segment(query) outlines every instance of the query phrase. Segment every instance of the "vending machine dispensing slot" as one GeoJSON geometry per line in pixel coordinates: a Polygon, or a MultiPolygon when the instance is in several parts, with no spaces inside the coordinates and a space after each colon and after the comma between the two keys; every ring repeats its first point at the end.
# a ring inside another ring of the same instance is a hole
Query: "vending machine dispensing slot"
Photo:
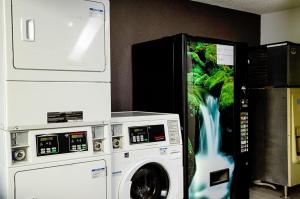
{"type": "Polygon", "coordinates": [[[300,156],[300,127],[295,127],[295,134],[296,148],[296,152],[297,156],[300,156]]]}
{"type": "Polygon", "coordinates": [[[228,168],[226,169],[220,170],[211,172],[210,175],[210,186],[213,186],[228,182],[229,182],[229,170],[228,168]]]}

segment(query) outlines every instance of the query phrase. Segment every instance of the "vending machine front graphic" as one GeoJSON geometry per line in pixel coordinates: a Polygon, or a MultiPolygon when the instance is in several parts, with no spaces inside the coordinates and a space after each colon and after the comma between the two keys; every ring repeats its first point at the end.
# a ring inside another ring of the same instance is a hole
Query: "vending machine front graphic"
{"type": "Polygon", "coordinates": [[[183,34],[157,40],[133,45],[133,102],[134,110],[169,112],[180,114],[184,144],[185,192],[185,198],[192,199],[237,199],[249,197],[248,184],[248,163],[247,102],[245,90],[243,86],[244,74],[242,68],[247,66],[247,46],[244,44],[218,40],[188,36],[183,34]]]}
{"type": "Polygon", "coordinates": [[[234,102],[234,69],[233,65],[234,61],[234,46],[222,45],[200,42],[188,41],[187,50],[187,64],[187,78],[188,124],[188,142],[190,142],[189,156],[189,161],[193,162],[194,167],[189,174],[189,198],[193,199],[204,198],[228,198],[230,195],[230,188],[234,167],[234,162],[232,150],[221,150],[221,143],[228,142],[228,140],[222,139],[222,135],[230,137],[233,132],[234,102]]]}

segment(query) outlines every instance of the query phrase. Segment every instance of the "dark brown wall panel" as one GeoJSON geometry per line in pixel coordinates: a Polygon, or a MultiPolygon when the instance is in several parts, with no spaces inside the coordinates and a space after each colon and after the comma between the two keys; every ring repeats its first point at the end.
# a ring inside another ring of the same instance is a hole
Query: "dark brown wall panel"
{"type": "Polygon", "coordinates": [[[112,110],[117,111],[132,110],[132,91],[131,68],[131,44],[159,38],[180,33],[187,33],[191,35],[222,39],[234,41],[241,41],[249,43],[251,45],[258,45],[260,42],[260,16],[253,14],[222,8],[194,2],[187,0],[111,0],[111,55],[112,77],[112,110]]]}

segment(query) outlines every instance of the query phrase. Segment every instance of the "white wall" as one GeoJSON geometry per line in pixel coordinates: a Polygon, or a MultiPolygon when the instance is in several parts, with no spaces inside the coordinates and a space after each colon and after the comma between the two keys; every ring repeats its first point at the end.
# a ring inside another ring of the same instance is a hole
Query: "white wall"
{"type": "Polygon", "coordinates": [[[300,43],[300,7],[296,8],[283,11],[275,12],[261,15],[261,44],[273,43],[276,42],[285,41],[289,41],[297,43],[300,43]]]}

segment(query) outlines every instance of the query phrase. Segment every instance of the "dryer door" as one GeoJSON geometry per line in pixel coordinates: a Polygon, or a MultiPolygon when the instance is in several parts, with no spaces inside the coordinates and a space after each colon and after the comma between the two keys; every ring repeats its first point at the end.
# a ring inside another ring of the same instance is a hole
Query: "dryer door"
{"type": "Polygon", "coordinates": [[[106,176],[106,166],[104,160],[98,160],[100,161],[95,161],[73,164],[32,170],[22,171],[15,174],[15,187],[16,199],[27,199],[31,198],[42,199],[65,199],[69,198],[76,199],[81,199],[85,198],[94,199],[100,199],[98,198],[106,199],[106,189],[107,185],[106,176]]]}
{"type": "Polygon", "coordinates": [[[68,71],[78,71],[101,72],[105,71],[107,62],[105,49],[105,40],[109,38],[105,33],[105,29],[109,28],[106,23],[105,12],[107,11],[104,4],[96,1],[80,0],[12,0],[13,34],[13,52],[14,68],[18,69],[68,71]]]}
{"type": "Polygon", "coordinates": [[[151,199],[166,199],[168,195],[170,182],[169,183],[169,178],[167,173],[165,169],[160,165],[156,163],[148,163],[143,166],[136,171],[131,180],[131,182],[130,195],[132,199],[140,199],[144,198],[151,199]]]}

